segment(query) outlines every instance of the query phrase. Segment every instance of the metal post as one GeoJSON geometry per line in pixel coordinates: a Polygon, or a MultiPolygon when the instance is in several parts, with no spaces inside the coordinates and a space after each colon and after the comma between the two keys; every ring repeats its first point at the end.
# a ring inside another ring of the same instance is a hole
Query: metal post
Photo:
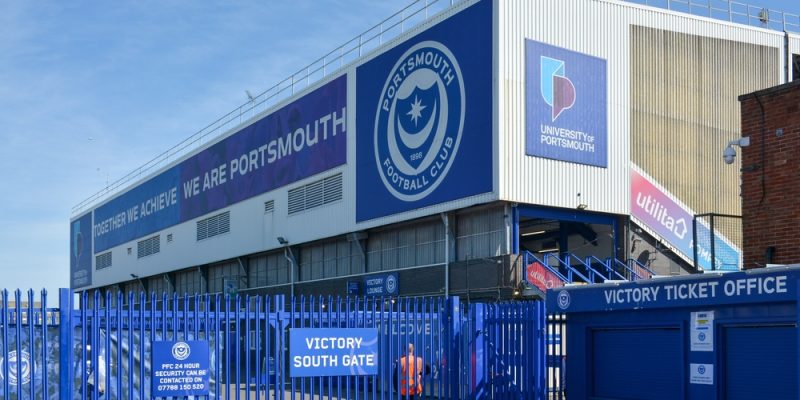
{"type": "Polygon", "coordinates": [[[290,247],[286,246],[284,249],[284,255],[289,263],[290,273],[290,301],[294,298],[295,292],[295,270],[296,260],[290,247]]]}
{"type": "Polygon", "coordinates": [[[446,314],[448,326],[448,334],[447,338],[449,342],[446,350],[448,354],[447,360],[446,371],[445,371],[447,378],[445,397],[449,399],[455,399],[459,398],[461,362],[460,354],[461,330],[461,317],[460,300],[458,296],[448,297],[446,304],[446,314]]]}
{"type": "MultiPolygon", "coordinates": [[[[445,278],[444,295],[449,297],[449,250],[450,246],[449,231],[449,219],[447,213],[442,213],[441,216],[444,224],[445,236],[445,267],[444,265],[445,273],[445,278]]],[[[468,270],[467,273],[468,276],[468,270]]]]}
{"type": "Polygon", "coordinates": [[[711,270],[715,270],[716,268],[715,242],[715,238],[716,236],[714,228],[714,215],[710,215],[710,238],[711,258],[710,263],[711,261],[711,270]]]}
{"type": "Polygon", "coordinates": [[[72,330],[73,330],[72,311],[72,294],[71,290],[63,288],[59,290],[59,374],[60,399],[67,399],[72,398],[73,394],[73,371],[72,367],[73,361],[72,330]]]}
{"type": "Polygon", "coordinates": [[[697,245],[698,247],[697,226],[697,215],[693,215],[693,225],[692,223],[693,230],[693,239],[692,244],[693,254],[693,258],[695,270],[699,270],[698,254],[697,245]]]}

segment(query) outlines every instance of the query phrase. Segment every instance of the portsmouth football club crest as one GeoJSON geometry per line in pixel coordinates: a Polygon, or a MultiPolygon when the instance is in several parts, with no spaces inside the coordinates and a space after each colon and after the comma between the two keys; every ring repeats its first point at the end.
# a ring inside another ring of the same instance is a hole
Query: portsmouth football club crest
{"type": "Polygon", "coordinates": [[[434,191],[446,176],[457,154],[464,124],[465,108],[464,82],[458,62],[449,49],[438,41],[424,41],[412,47],[400,57],[386,78],[377,109],[374,132],[375,161],[384,185],[393,196],[403,201],[413,202],[424,198],[434,191]]]}

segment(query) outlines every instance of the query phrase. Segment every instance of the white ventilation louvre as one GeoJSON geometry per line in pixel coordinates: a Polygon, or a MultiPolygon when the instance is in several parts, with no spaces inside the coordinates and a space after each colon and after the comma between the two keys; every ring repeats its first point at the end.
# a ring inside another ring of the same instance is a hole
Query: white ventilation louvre
{"type": "Polygon", "coordinates": [[[316,181],[288,191],[288,213],[289,215],[318,207],[338,201],[342,199],[342,173],[316,181]]]}
{"type": "Polygon", "coordinates": [[[112,266],[112,252],[107,252],[96,256],[95,266],[96,270],[107,268],[112,266]]]}
{"type": "Polygon", "coordinates": [[[289,215],[305,210],[305,185],[297,188],[289,190],[288,193],[288,213],[289,215]]]}
{"type": "Polygon", "coordinates": [[[342,199],[342,174],[338,174],[324,179],[324,203],[328,204],[342,199]]]}
{"type": "Polygon", "coordinates": [[[226,210],[226,212],[201,220],[197,222],[197,241],[207,239],[219,235],[230,232],[230,212],[226,210]]]}
{"type": "Polygon", "coordinates": [[[273,212],[274,210],[274,200],[269,200],[264,203],[264,212],[266,213],[273,212]]]}
{"type": "Polygon", "coordinates": [[[147,256],[160,252],[160,235],[159,235],[137,242],[137,258],[141,258],[147,256]]]}
{"type": "Polygon", "coordinates": [[[173,241],[173,234],[171,233],[167,235],[166,240],[169,243],[173,241]]]}

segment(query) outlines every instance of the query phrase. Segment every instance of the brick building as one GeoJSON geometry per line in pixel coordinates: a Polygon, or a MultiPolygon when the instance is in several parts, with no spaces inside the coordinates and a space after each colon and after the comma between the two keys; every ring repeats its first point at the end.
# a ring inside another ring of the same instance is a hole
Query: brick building
{"type": "Polygon", "coordinates": [[[743,252],[744,268],[754,268],[772,264],[791,264],[800,262],[800,173],[800,81],[796,81],[740,96],[742,119],[742,136],[750,139],[749,145],[741,149],[742,182],[743,252]]]}

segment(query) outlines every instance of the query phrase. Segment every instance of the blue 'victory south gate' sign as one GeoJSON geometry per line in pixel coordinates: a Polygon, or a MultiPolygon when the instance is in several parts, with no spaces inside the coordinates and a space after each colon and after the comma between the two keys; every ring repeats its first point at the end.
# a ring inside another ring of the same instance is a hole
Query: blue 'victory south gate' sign
{"type": "Polygon", "coordinates": [[[347,83],[346,76],[340,76],[189,158],[101,206],[94,211],[93,235],[95,252],[100,252],[115,246],[205,214],[346,163],[346,134],[347,126],[346,97],[347,83]]]}
{"type": "Polygon", "coordinates": [[[378,330],[374,328],[292,328],[290,332],[290,369],[291,377],[370,375],[376,375],[378,371],[379,360],[378,355],[378,330]]]}
{"type": "Polygon", "coordinates": [[[607,167],[607,81],[605,60],[531,40],[526,41],[526,154],[546,158],[602,167],[607,167]]]}
{"type": "Polygon", "coordinates": [[[492,187],[492,20],[492,1],[481,1],[363,64],[357,70],[357,151],[356,220],[362,221],[491,191],[492,187]]]}
{"type": "Polygon", "coordinates": [[[201,396],[209,394],[209,341],[196,341],[153,341],[152,364],[152,393],[154,397],[177,396],[201,396]]]}

